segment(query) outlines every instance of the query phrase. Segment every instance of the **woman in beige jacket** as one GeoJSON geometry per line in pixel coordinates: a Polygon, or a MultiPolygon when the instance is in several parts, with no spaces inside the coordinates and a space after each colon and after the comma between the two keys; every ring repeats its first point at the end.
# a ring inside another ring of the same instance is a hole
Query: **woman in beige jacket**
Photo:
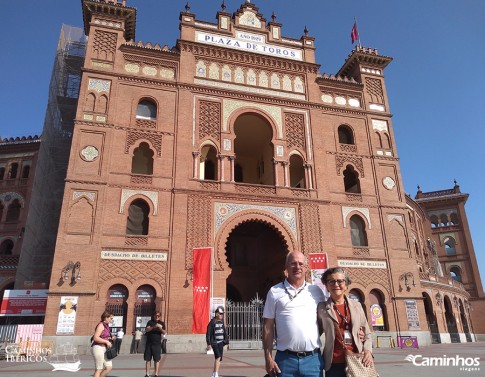
{"type": "Polygon", "coordinates": [[[351,281],[342,268],[330,268],[322,275],[321,279],[330,294],[330,298],[326,301],[319,304],[317,310],[317,315],[323,349],[323,354],[325,362],[326,377],[345,377],[345,354],[346,350],[357,353],[364,353],[363,363],[366,367],[373,364],[371,332],[365,315],[361,305],[357,302],[348,298],[345,294],[351,281]],[[359,329],[362,329],[364,336],[359,336],[359,329]],[[338,327],[340,335],[335,331],[338,327]]]}

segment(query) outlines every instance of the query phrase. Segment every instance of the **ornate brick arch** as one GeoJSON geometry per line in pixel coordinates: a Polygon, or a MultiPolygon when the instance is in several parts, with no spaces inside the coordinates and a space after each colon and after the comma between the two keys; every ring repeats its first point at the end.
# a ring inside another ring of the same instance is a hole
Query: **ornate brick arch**
{"type": "MultiPolygon", "coordinates": [[[[277,109],[277,110],[270,106],[265,106],[252,103],[242,103],[238,108],[236,105],[234,109],[226,110],[225,108],[225,117],[227,117],[227,124],[224,124],[225,130],[231,133],[234,133],[234,125],[237,119],[241,116],[249,114],[254,114],[264,119],[271,127],[273,136],[272,138],[272,142],[283,137],[283,131],[281,110],[277,109]]],[[[226,122],[226,119],[222,120],[226,122]]]]}
{"type": "Polygon", "coordinates": [[[234,215],[223,224],[215,236],[215,270],[228,270],[229,268],[225,255],[227,240],[234,229],[241,224],[251,222],[258,222],[266,225],[275,231],[279,235],[289,251],[299,250],[299,245],[292,232],[291,229],[278,218],[270,213],[264,211],[254,210],[246,210],[238,213],[234,215]]]}

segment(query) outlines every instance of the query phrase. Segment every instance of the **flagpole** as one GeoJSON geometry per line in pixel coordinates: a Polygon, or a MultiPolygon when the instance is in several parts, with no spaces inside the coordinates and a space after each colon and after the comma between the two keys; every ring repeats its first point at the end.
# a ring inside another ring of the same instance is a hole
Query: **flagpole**
{"type": "Polygon", "coordinates": [[[357,33],[358,39],[357,38],[358,42],[358,46],[359,48],[361,47],[361,43],[359,30],[356,18],[354,15],[354,22],[356,26],[357,33]]]}

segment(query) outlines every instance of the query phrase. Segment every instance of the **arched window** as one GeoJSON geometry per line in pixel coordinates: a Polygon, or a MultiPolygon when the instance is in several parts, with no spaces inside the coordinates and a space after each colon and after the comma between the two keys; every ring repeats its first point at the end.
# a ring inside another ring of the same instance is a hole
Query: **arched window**
{"type": "Polygon", "coordinates": [[[6,218],[6,222],[15,222],[19,220],[20,214],[21,205],[18,199],[15,199],[9,206],[7,211],[6,218]]]}
{"type": "Polygon", "coordinates": [[[352,193],[361,193],[360,182],[358,176],[358,174],[351,165],[347,165],[347,166],[343,173],[344,178],[344,182],[345,192],[352,193]]]}
{"type": "Polygon", "coordinates": [[[8,177],[6,178],[11,179],[15,179],[17,177],[18,171],[18,163],[12,163],[9,170],[8,177]]]}
{"type": "Polygon", "coordinates": [[[0,167],[0,180],[3,180],[5,175],[5,169],[4,167],[0,167]]]}
{"type": "Polygon", "coordinates": [[[0,244],[0,255],[12,255],[12,252],[14,245],[13,241],[9,239],[5,240],[0,244]]]}
{"type": "Polygon", "coordinates": [[[137,174],[152,175],[153,173],[153,158],[154,152],[150,148],[148,144],[143,141],[134,151],[132,159],[132,168],[131,170],[133,174],[137,174]]]}
{"type": "Polygon", "coordinates": [[[207,180],[217,180],[217,153],[216,148],[211,145],[204,145],[201,149],[200,159],[199,174],[200,179],[207,180]]]}
{"type": "Polygon", "coordinates": [[[128,215],[126,229],[126,235],[148,235],[149,223],[149,217],[150,207],[145,201],[141,199],[137,199],[132,202],[128,210],[128,215]]]}
{"type": "Polygon", "coordinates": [[[342,144],[349,144],[353,145],[354,143],[354,139],[352,130],[347,126],[346,125],[342,125],[338,127],[338,133],[339,143],[342,144]]]}
{"type": "Polygon", "coordinates": [[[456,255],[456,242],[454,238],[450,237],[446,237],[444,240],[444,243],[446,255],[456,255]]]}
{"type": "Polygon", "coordinates": [[[448,223],[448,218],[446,214],[441,214],[440,217],[440,225],[442,226],[446,226],[450,225],[448,223]]]}
{"type": "Polygon", "coordinates": [[[451,213],[450,217],[451,221],[452,226],[453,225],[457,225],[459,224],[458,215],[455,213],[451,213]]]}
{"type": "Polygon", "coordinates": [[[147,100],[143,100],[138,103],[136,118],[142,119],[155,120],[156,120],[157,114],[156,115],[157,111],[156,105],[151,101],[147,100]]]}
{"type": "Polygon", "coordinates": [[[361,217],[357,215],[353,215],[350,219],[349,224],[350,224],[351,240],[353,246],[368,246],[368,242],[365,227],[365,223],[361,217]]]}
{"type": "Polygon", "coordinates": [[[439,226],[439,220],[437,216],[436,215],[432,215],[430,218],[431,226],[433,228],[435,228],[439,226]]]}
{"type": "Polygon", "coordinates": [[[462,281],[461,271],[460,271],[459,267],[453,266],[455,267],[450,268],[450,274],[453,280],[457,281],[461,283],[462,281]]]}
{"type": "Polygon", "coordinates": [[[252,184],[271,185],[275,185],[275,169],[273,161],[275,155],[272,141],[273,137],[273,129],[268,120],[259,114],[251,113],[246,113],[239,116],[235,121],[233,126],[235,135],[234,143],[235,163],[239,165],[243,174],[240,175],[235,172],[235,181],[239,182],[252,184]]]}
{"type": "Polygon", "coordinates": [[[29,165],[25,165],[22,170],[22,179],[27,179],[29,177],[30,171],[30,167],[29,165]]]}
{"type": "Polygon", "coordinates": [[[290,187],[301,188],[306,188],[305,181],[305,173],[303,163],[303,159],[298,154],[292,154],[289,160],[290,182],[290,187]]]}

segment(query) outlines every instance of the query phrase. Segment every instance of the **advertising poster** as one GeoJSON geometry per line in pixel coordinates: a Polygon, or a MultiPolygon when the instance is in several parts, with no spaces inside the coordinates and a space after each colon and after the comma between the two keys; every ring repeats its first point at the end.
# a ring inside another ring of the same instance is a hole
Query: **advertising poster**
{"type": "Polygon", "coordinates": [[[405,300],[406,314],[408,322],[408,329],[411,330],[418,330],[420,329],[419,316],[416,300],[405,300]]]}
{"type": "Polygon", "coordinates": [[[373,304],[370,309],[372,326],[384,326],[384,321],[382,308],[377,304],[373,304]]]}
{"type": "Polygon", "coordinates": [[[60,301],[57,326],[56,333],[58,335],[70,335],[74,334],[76,315],[78,300],[78,296],[62,296],[60,301]]]}

